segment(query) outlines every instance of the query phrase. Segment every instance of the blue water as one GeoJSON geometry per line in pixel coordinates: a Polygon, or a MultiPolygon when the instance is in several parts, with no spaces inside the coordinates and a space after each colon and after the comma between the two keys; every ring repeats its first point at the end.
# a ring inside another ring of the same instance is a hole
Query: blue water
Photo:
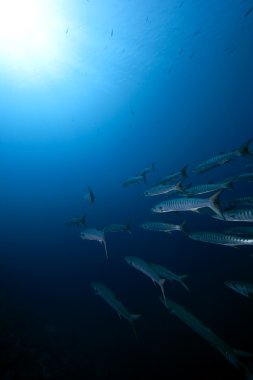
{"type": "MultiPolygon", "coordinates": [[[[189,177],[186,183],[201,183],[219,180],[244,172],[249,159],[243,158],[201,175],[191,172],[196,165],[218,153],[235,149],[253,135],[253,12],[244,16],[253,5],[252,1],[150,0],[143,2],[110,0],[105,2],[75,0],[70,3],[57,1],[58,16],[64,20],[56,32],[64,53],[52,67],[32,66],[31,72],[17,61],[6,65],[5,56],[0,55],[0,250],[0,377],[5,380],[40,379],[129,379],[151,378],[240,379],[242,375],[215,350],[163,307],[158,298],[160,291],[149,279],[126,264],[124,257],[131,255],[166,266],[178,274],[188,273],[187,285],[192,289],[190,295],[177,284],[165,284],[166,294],[189,310],[232,347],[252,352],[252,302],[226,288],[222,283],[227,280],[252,281],[252,247],[237,249],[195,242],[179,232],[168,235],[143,231],[138,224],[155,219],[181,223],[186,220],[189,231],[204,229],[219,230],[232,224],[217,221],[208,216],[188,213],[153,217],[149,209],[159,201],[143,197],[144,190],[162,177],[187,165],[189,177]],[[79,239],[82,227],[65,227],[64,222],[71,216],[86,214],[87,226],[101,228],[105,225],[118,222],[131,223],[132,234],[107,234],[108,263],[102,246],[96,242],[79,239]],[[139,343],[135,340],[129,324],[118,316],[91,288],[90,281],[99,281],[105,284],[118,296],[131,312],[143,314],[136,324],[139,343]],[[139,173],[151,163],[155,163],[155,171],[147,175],[147,183],[124,187],[121,182],[139,173]],[[83,198],[88,184],[94,192],[96,199],[93,208],[83,198]]],[[[235,183],[234,192],[225,191],[221,200],[252,194],[252,182],[235,183]]]]}

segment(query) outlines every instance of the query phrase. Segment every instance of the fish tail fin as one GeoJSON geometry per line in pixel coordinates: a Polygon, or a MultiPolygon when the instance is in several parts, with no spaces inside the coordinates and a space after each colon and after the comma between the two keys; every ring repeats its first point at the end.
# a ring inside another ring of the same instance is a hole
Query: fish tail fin
{"type": "Polygon", "coordinates": [[[210,207],[217,215],[223,219],[224,219],[223,213],[222,212],[220,208],[219,197],[223,191],[223,190],[224,189],[220,190],[214,194],[209,198],[210,206],[210,207]]]}
{"type": "Polygon", "coordinates": [[[159,285],[161,289],[162,294],[165,305],[166,303],[166,299],[164,289],[164,284],[166,280],[167,279],[162,279],[164,278],[160,279],[159,284],[159,285]]]}
{"type": "Polygon", "coordinates": [[[136,330],[134,323],[135,321],[141,317],[141,314],[131,314],[130,317],[129,321],[131,325],[132,329],[136,339],[137,343],[139,343],[139,340],[136,330]]]}
{"type": "Polygon", "coordinates": [[[188,176],[187,171],[188,165],[186,165],[182,168],[181,173],[181,174],[183,177],[187,177],[188,176]]]}
{"type": "Polygon", "coordinates": [[[186,234],[187,234],[186,223],[186,221],[185,221],[181,224],[180,225],[180,231],[181,231],[186,234]]]}
{"type": "Polygon", "coordinates": [[[176,185],[175,187],[177,191],[185,193],[185,189],[184,191],[182,184],[183,180],[180,180],[176,185]]]}
{"type": "Polygon", "coordinates": [[[103,238],[103,242],[105,250],[107,261],[108,259],[108,254],[107,249],[106,240],[104,239],[103,238]]]}
{"type": "Polygon", "coordinates": [[[233,185],[233,181],[231,180],[230,180],[226,182],[226,188],[229,189],[234,189],[233,185]]]}
{"type": "Polygon", "coordinates": [[[248,139],[243,145],[241,145],[237,151],[240,156],[247,155],[251,155],[252,153],[249,149],[249,147],[252,141],[252,138],[248,139]]]}
{"type": "Polygon", "coordinates": [[[184,274],[186,275],[181,275],[180,278],[180,283],[190,294],[190,290],[189,287],[185,284],[184,279],[188,278],[188,274],[184,274]]]}

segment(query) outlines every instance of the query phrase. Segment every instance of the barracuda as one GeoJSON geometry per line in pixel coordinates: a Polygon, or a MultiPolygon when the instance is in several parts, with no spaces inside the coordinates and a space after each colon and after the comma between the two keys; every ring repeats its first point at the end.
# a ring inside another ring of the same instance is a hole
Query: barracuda
{"type": "Polygon", "coordinates": [[[213,195],[209,198],[180,198],[169,199],[158,204],[151,209],[152,212],[159,213],[171,212],[180,211],[198,211],[198,209],[207,207],[213,210],[216,214],[222,218],[222,213],[220,209],[218,200],[220,195],[222,191],[219,191],[213,195]]]}
{"type": "Polygon", "coordinates": [[[253,236],[252,238],[248,238],[242,237],[235,235],[216,232],[195,232],[193,233],[189,233],[188,235],[191,239],[199,241],[213,244],[217,244],[235,247],[238,246],[249,245],[253,245],[253,236]]]}
{"type": "Polygon", "coordinates": [[[177,184],[171,185],[166,184],[162,185],[163,184],[154,186],[153,187],[145,191],[144,194],[146,196],[155,196],[165,194],[172,192],[184,192],[184,190],[182,186],[182,182],[178,182],[177,184]]]}
{"type": "Polygon", "coordinates": [[[166,298],[165,302],[161,297],[160,300],[164,305],[170,312],[176,316],[184,323],[204,339],[214,348],[218,350],[228,362],[238,369],[242,369],[246,377],[251,379],[253,375],[249,367],[242,362],[240,358],[243,357],[252,357],[252,354],[239,350],[233,348],[220,338],[209,328],[203,324],[203,323],[187,310],[183,307],[170,299],[166,298]]]}
{"type": "Polygon", "coordinates": [[[247,156],[251,154],[249,150],[249,146],[252,140],[252,138],[251,138],[239,148],[235,150],[228,152],[219,154],[213,157],[198,165],[197,166],[194,170],[194,172],[199,173],[203,173],[211,169],[222,165],[229,162],[234,159],[241,156],[247,156]]]}
{"type": "Polygon", "coordinates": [[[119,317],[123,317],[130,323],[133,330],[136,338],[138,338],[137,337],[134,325],[134,321],[135,321],[140,318],[141,314],[133,314],[129,313],[129,312],[120,300],[118,300],[114,294],[108,287],[103,284],[99,282],[91,282],[91,285],[94,290],[96,294],[103,298],[117,313],[119,317]]]}
{"type": "Polygon", "coordinates": [[[158,232],[172,233],[170,232],[175,231],[183,231],[184,233],[185,224],[187,223],[183,222],[183,223],[179,225],[175,224],[171,224],[166,222],[148,222],[141,224],[141,227],[146,230],[158,232]]]}
{"type": "Polygon", "coordinates": [[[213,219],[214,218],[227,221],[231,221],[238,222],[236,221],[247,222],[253,222],[253,208],[249,209],[236,209],[228,210],[223,212],[223,218],[217,215],[213,215],[213,219]]]}
{"type": "Polygon", "coordinates": [[[216,183],[204,184],[191,187],[187,187],[189,188],[185,189],[185,193],[189,196],[194,196],[194,195],[207,193],[223,189],[232,189],[232,181],[228,181],[226,182],[216,183]]]}

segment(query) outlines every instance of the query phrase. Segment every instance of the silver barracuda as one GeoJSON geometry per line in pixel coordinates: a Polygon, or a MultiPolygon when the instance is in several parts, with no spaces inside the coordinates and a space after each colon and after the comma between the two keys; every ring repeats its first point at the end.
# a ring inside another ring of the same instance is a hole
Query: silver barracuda
{"type": "Polygon", "coordinates": [[[236,235],[217,232],[196,232],[192,233],[187,234],[191,239],[203,242],[214,244],[224,245],[233,247],[240,246],[249,245],[253,245],[253,236],[252,238],[248,238],[236,235]]]}
{"type": "Polygon", "coordinates": [[[132,177],[128,179],[122,183],[122,186],[127,187],[134,184],[138,184],[142,183],[146,181],[145,173],[143,173],[143,174],[132,177]]]}
{"type": "Polygon", "coordinates": [[[161,232],[170,233],[173,231],[180,231],[185,232],[185,222],[179,225],[177,224],[173,224],[165,222],[147,222],[142,224],[141,223],[141,227],[146,230],[150,231],[161,232]]]}
{"type": "Polygon", "coordinates": [[[243,156],[247,156],[251,155],[249,148],[250,142],[251,144],[252,139],[250,139],[239,148],[235,150],[228,152],[225,153],[223,152],[199,164],[193,171],[196,173],[203,173],[209,170],[222,165],[231,161],[238,157],[243,156]]]}
{"type": "Polygon", "coordinates": [[[104,245],[106,256],[107,260],[108,258],[107,249],[106,244],[104,231],[94,228],[88,228],[84,230],[80,233],[80,235],[81,239],[86,240],[90,240],[97,241],[104,245]]]}
{"type": "Polygon", "coordinates": [[[210,344],[214,348],[224,356],[226,360],[236,368],[242,370],[247,378],[252,378],[253,374],[248,366],[241,361],[241,357],[251,357],[253,354],[238,350],[233,348],[215,334],[211,329],[206,326],[190,312],[180,305],[168,298],[164,302],[163,298],[159,298],[164,305],[172,314],[176,316],[184,323],[210,344]]]}
{"type": "Polygon", "coordinates": [[[232,189],[232,181],[226,181],[228,182],[213,183],[198,185],[190,187],[188,187],[185,189],[185,193],[189,196],[193,196],[201,194],[209,193],[210,192],[217,191],[223,189],[232,189]]]}
{"type": "Polygon", "coordinates": [[[125,259],[128,264],[144,274],[151,279],[154,283],[158,284],[161,290],[164,300],[165,298],[164,287],[165,279],[160,277],[154,269],[146,262],[140,258],[133,256],[129,256],[125,257],[125,259]]]}
{"type": "Polygon", "coordinates": [[[227,221],[236,222],[253,222],[253,208],[249,208],[251,209],[235,209],[227,210],[223,212],[223,218],[222,218],[218,215],[212,215],[213,218],[227,221]]]}
{"type": "Polygon", "coordinates": [[[95,293],[101,297],[115,310],[119,317],[123,317],[130,323],[136,337],[137,339],[137,337],[134,325],[134,321],[135,321],[140,318],[141,314],[131,314],[126,308],[121,301],[117,299],[113,292],[106,286],[100,282],[91,282],[91,285],[95,292],[95,293]]]}
{"type": "Polygon", "coordinates": [[[186,275],[178,275],[174,273],[168,269],[160,265],[154,263],[150,263],[150,266],[157,272],[159,276],[168,280],[172,282],[175,281],[182,285],[189,293],[190,291],[188,287],[185,283],[184,280],[188,277],[187,273],[186,275]]]}
{"type": "Polygon", "coordinates": [[[208,207],[209,208],[222,218],[222,213],[220,209],[218,200],[220,195],[222,191],[219,191],[211,196],[210,198],[197,198],[193,197],[175,198],[163,201],[152,208],[151,211],[157,213],[162,213],[180,211],[198,211],[199,209],[208,207]]]}
{"type": "Polygon", "coordinates": [[[171,185],[169,184],[162,184],[154,186],[144,192],[144,195],[147,196],[155,196],[165,194],[167,194],[171,192],[184,192],[184,190],[182,186],[182,182],[177,182],[179,183],[171,185]]]}
{"type": "Polygon", "coordinates": [[[157,185],[162,184],[166,184],[170,182],[178,180],[178,179],[187,177],[187,166],[186,164],[180,171],[173,173],[170,174],[164,177],[159,181],[156,183],[157,185]]]}
{"type": "Polygon", "coordinates": [[[238,293],[253,300],[253,283],[244,282],[240,281],[228,281],[224,282],[225,285],[238,293]]]}

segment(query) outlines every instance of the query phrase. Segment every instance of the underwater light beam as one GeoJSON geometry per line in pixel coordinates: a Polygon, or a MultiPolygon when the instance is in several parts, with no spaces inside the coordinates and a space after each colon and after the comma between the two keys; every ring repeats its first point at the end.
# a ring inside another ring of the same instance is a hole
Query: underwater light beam
{"type": "Polygon", "coordinates": [[[64,18],[57,9],[53,7],[52,1],[44,0],[0,0],[0,57],[1,65],[5,65],[8,70],[23,71],[31,73],[36,72],[43,72],[43,70],[51,70],[55,63],[59,61],[64,49],[62,49],[63,42],[65,25],[64,18]]]}

